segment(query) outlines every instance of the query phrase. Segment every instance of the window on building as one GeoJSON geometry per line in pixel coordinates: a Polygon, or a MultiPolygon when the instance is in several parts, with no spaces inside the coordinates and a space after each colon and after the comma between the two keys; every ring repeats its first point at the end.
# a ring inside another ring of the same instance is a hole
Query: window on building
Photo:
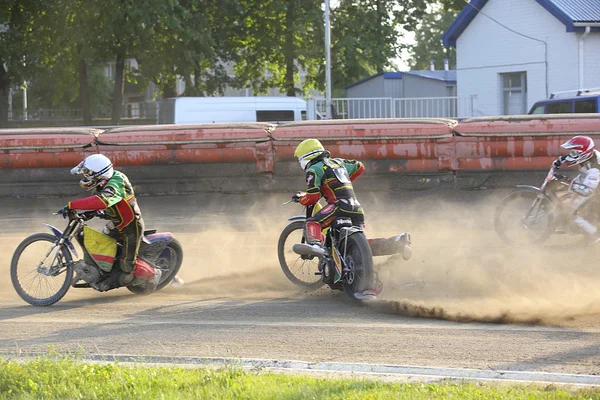
{"type": "Polygon", "coordinates": [[[294,110],[265,110],[263,111],[256,111],[256,118],[257,122],[277,122],[290,121],[294,121],[294,110]]]}
{"type": "Polygon", "coordinates": [[[575,105],[574,110],[575,113],[596,113],[597,111],[597,99],[589,99],[587,100],[579,100],[575,101],[575,105]]]}
{"type": "Polygon", "coordinates": [[[509,73],[501,74],[501,79],[503,103],[503,107],[502,111],[503,115],[526,114],[527,112],[527,89],[526,72],[518,72],[514,73],[509,73]]]}
{"type": "Polygon", "coordinates": [[[571,101],[563,101],[561,102],[556,102],[548,104],[547,108],[548,110],[548,114],[553,114],[572,113],[572,108],[573,102],[571,101]]]}

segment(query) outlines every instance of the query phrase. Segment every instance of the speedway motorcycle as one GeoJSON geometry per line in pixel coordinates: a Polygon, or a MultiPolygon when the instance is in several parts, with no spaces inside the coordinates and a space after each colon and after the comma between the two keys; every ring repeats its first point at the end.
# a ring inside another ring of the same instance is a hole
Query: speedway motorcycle
{"type": "MultiPolygon", "coordinates": [[[[373,288],[382,284],[378,281],[373,262],[373,252],[361,226],[353,225],[351,219],[346,217],[339,217],[327,228],[322,231],[325,239],[324,248],[318,248],[307,244],[304,229],[306,219],[319,211],[322,207],[319,202],[312,206],[306,207],[306,215],[296,216],[289,218],[290,223],[283,229],[278,242],[278,256],[281,268],[288,279],[297,286],[307,289],[317,289],[327,284],[331,289],[343,291],[350,300],[360,300],[367,299],[361,294],[364,290],[373,288]]],[[[404,233],[393,238],[382,239],[378,249],[394,248],[386,254],[374,254],[379,255],[400,254],[404,260],[409,260],[412,254],[410,237],[410,233],[404,233]]],[[[291,200],[283,204],[288,204],[294,202],[291,200]]]]}
{"type": "MultiPolygon", "coordinates": [[[[570,194],[570,183],[565,176],[558,174],[556,169],[553,165],[549,170],[543,183],[540,187],[528,185],[517,185],[516,189],[502,199],[496,208],[494,218],[494,226],[497,234],[506,244],[518,244],[527,245],[534,244],[541,245],[554,235],[562,235],[560,244],[553,244],[554,247],[571,246],[586,244],[590,241],[589,235],[585,235],[581,230],[572,223],[572,210],[563,204],[570,194]]],[[[600,216],[594,210],[598,209],[597,205],[589,204],[577,213],[591,221],[598,221],[600,216]]]]}
{"type": "MultiPolygon", "coordinates": [[[[101,283],[111,278],[111,273],[118,273],[119,268],[113,265],[121,250],[120,244],[113,238],[87,226],[87,222],[95,217],[105,217],[102,211],[86,211],[82,212],[70,211],[67,216],[69,221],[64,233],[52,225],[44,224],[52,233],[37,233],[28,237],[19,244],[12,258],[11,265],[11,280],[16,291],[23,300],[32,305],[39,306],[48,306],[60,301],[70,288],[90,288],[100,291],[111,290],[101,283]],[[73,243],[73,239],[78,243],[83,253],[81,259],[73,243]]],[[[183,252],[181,245],[170,233],[158,233],[154,230],[146,230],[137,256],[155,268],[162,270],[162,276],[156,288],[147,286],[145,281],[134,280],[125,287],[135,294],[147,294],[163,288],[173,280],[181,267],[183,252]]]]}

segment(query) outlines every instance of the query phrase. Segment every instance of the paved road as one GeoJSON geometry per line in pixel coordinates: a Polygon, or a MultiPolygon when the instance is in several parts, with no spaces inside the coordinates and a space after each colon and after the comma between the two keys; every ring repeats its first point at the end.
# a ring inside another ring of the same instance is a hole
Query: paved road
{"type": "Polygon", "coordinates": [[[383,236],[406,230],[413,232],[415,256],[408,262],[379,259],[386,288],[381,300],[362,306],[348,304],[342,295],[325,289],[310,293],[297,289],[286,280],[278,266],[275,254],[276,241],[287,217],[301,211],[295,206],[280,206],[287,196],[283,194],[261,199],[257,196],[222,195],[140,198],[147,226],[171,231],[184,243],[185,259],[181,275],[187,281],[183,288],[168,288],[149,297],[138,297],[123,289],[102,294],[88,290],[72,289],[59,304],[44,309],[28,306],[14,293],[8,277],[10,257],[19,241],[32,232],[44,231],[41,222],[64,223],[48,214],[62,205],[65,199],[31,200],[0,200],[4,212],[0,218],[5,233],[0,275],[5,277],[0,284],[0,355],[36,354],[59,350],[92,354],[126,354],[156,356],[235,357],[390,364],[437,367],[540,371],[600,375],[600,275],[596,248],[565,252],[527,248],[509,249],[498,243],[491,227],[490,206],[499,194],[490,192],[411,193],[362,197],[368,213],[368,235],[383,236]]]}

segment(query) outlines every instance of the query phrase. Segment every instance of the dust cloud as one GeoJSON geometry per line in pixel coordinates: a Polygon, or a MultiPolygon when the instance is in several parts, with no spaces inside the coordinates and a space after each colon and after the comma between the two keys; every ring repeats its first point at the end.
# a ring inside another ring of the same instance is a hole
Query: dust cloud
{"type": "MultiPolygon", "coordinates": [[[[415,192],[359,195],[367,216],[367,234],[368,238],[392,236],[408,230],[413,236],[413,258],[407,262],[397,257],[378,257],[374,260],[385,288],[379,300],[368,305],[378,311],[413,317],[444,319],[453,321],[540,324],[567,326],[596,326],[600,311],[600,289],[599,246],[557,250],[550,246],[536,247],[523,245],[509,247],[500,241],[493,228],[493,210],[500,195],[491,191],[452,193],[415,192]]],[[[144,198],[139,199],[148,229],[172,232],[184,248],[184,262],[179,275],[187,282],[182,288],[166,288],[155,295],[168,300],[232,298],[281,298],[312,296],[330,298],[331,290],[323,288],[315,294],[294,286],[282,273],[277,256],[277,241],[290,216],[303,214],[303,209],[297,205],[281,205],[290,196],[282,193],[264,197],[260,195],[215,195],[144,198]]],[[[63,225],[48,216],[61,201],[53,201],[31,218],[14,226],[9,224],[3,236],[0,274],[8,278],[11,254],[20,241],[31,233],[46,231],[39,223],[46,222],[63,225]]],[[[0,297],[17,298],[9,279],[0,280],[0,297]]],[[[77,296],[104,296],[114,294],[100,294],[87,289],[77,296]]]]}
{"type": "Polygon", "coordinates": [[[400,215],[388,212],[379,217],[377,210],[379,204],[373,204],[375,224],[384,236],[399,228],[411,230],[413,242],[413,258],[407,262],[395,257],[383,257],[375,262],[385,287],[380,301],[373,303],[373,308],[401,315],[469,322],[487,322],[586,326],[595,323],[600,315],[600,275],[598,247],[591,246],[575,248],[564,246],[572,237],[553,237],[545,246],[521,245],[509,246],[500,241],[493,228],[493,215],[499,196],[471,194],[474,198],[462,201],[426,200],[407,202],[400,215]],[[555,248],[560,243],[561,249],[555,248]]]}

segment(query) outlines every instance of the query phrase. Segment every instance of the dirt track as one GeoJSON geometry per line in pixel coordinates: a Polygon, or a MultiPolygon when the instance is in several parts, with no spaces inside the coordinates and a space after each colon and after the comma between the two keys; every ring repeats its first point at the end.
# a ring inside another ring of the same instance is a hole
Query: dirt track
{"type": "Polygon", "coordinates": [[[596,374],[600,373],[600,272],[597,247],[567,252],[527,248],[509,249],[499,243],[492,229],[491,200],[497,200],[499,193],[485,192],[429,192],[360,197],[367,213],[368,236],[385,236],[407,230],[413,234],[415,256],[408,262],[381,259],[376,262],[387,265],[381,274],[386,288],[381,300],[364,307],[347,304],[342,295],[325,289],[309,294],[293,287],[280,272],[276,256],[276,242],[287,217],[302,212],[297,205],[280,206],[288,195],[275,195],[260,201],[258,196],[222,195],[140,198],[148,229],[170,230],[184,243],[185,259],[181,274],[187,285],[179,289],[169,288],[150,297],[135,297],[123,289],[104,294],[86,290],[72,289],[60,303],[49,308],[34,308],[21,301],[12,288],[9,277],[10,256],[19,242],[30,233],[43,232],[43,221],[62,227],[63,221],[49,214],[64,205],[65,199],[31,200],[0,200],[5,211],[0,219],[5,232],[0,274],[5,277],[0,284],[0,354],[46,352],[53,349],[98,353],[248,357],[383,363],[445,367],[513,369],[596,374]]]}

